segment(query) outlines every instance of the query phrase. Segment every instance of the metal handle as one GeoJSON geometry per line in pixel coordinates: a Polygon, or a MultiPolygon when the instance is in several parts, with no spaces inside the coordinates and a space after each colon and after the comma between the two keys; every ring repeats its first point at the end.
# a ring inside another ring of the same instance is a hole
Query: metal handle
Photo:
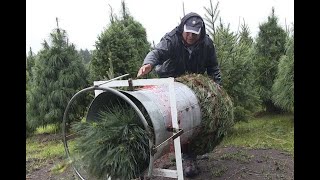
{"type": "Polygon", "coordinates": [[[162,145],[167,142],[171,139],[173,140],[177,138],[178,137],[183,134],[184,130],[183,132],[183,129],[167,128],[167,130],[174,132],[178,132],[174,134],[164,141],[157,146],[156,146],[152,148],[152,152],[151,152],[153,156],[156,152],[158,147],[159,148],[161,145],[162,145]]]}

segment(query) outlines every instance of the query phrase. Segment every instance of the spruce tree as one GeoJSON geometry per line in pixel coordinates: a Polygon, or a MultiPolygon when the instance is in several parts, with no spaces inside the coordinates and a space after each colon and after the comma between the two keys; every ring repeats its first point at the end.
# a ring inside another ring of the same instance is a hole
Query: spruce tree
{"type": "MultiPolygon", "coordinates": [[[[57,27],[50,35],[51,45],[46,41],[42,44],[43,46],[37,56],[33,73],[33,78],[29,96],[28,121],[33,128],[50,124],[60,125],[62,121],[63,115],[68,102],[74,94],[87,85],[87,81],[86,79],[88,74],[85,69],[80,57],[73,44],[69,44],[66,31],[57,27]]],[[[84,97],[73,104],[72,111],[69,115],[69,119],[80,119],[83,115],[85,109],[84,97]]]]}
{"type": "Polygon", "coordinates": [[[107,27],[105,31],[100,34],[96,43],[96,48],[93,53],[93,57],[90,66],[90,70],[91,80],[97,80],[108,79],[107,75],[111,66],[113,66],[114,76],[118,76],[129,73],[131,77],[135,77],[143,59],[150,50],[151,46],[147,39],[145,28],[130,15],[123,0],[122,0],[122,11],[121,18],[117,18],[116,15],[111,14],[109,27],[107,27]]]}
{"type": "Polygon", "coordinates": [[[270,16],[268,16],[268,21],[260,25],[258,35],[256,40],[255,49],[255,56],[254,61],[256,69],[258,89],[259,94],[263,102],[263,106],[267,112],[277,112],[282,111],[276,107],[272,101],[272,93],[271,89],[275,79],[280,58],[285,52],[286,33],[283,29],[278,23],[278,19],[275,15],[273,7],[272,12],[270,16]]]}
{"type": "Polygon", "coordinates": [[[294,37],[292,33],[292,36],[288,38],[286,45],[286,53],[280,59],[280,61],[278,67],[278,72],[276,76],[275,82],[272,87],[272,99],[275,104],[284,110],[291,112],[295,111],[294,110],[294,37]]]}

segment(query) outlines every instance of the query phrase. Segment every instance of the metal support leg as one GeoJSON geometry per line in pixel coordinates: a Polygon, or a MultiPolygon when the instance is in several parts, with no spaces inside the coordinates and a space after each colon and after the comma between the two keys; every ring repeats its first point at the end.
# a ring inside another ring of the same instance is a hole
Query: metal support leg
{"type": "MultiPolygon", "coordinates": [[[[182,160],[181,149],[180,136],[179,136],[174,139],[175,161],[176,159],[176,170],[164,169],[157,168],[153,170],[153,175],[157,176],[161,176],[166,177],[176,178],[179,180],[183,180],[183,175],[182,160]]],[[[172,123],[172,127],[175,129],[179,129],[179,127],[177,117],[177,112],[175,95],[174,86],[174,80],[173,78],[169,78],[169,91],[170,103],[171,111],[172,123]]]]}

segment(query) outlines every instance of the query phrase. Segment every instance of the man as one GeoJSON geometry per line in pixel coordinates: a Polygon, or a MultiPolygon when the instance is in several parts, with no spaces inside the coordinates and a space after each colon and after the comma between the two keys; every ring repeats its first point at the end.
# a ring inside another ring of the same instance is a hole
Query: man
{"type": "Polygon", "coordinates": [[[166,34],[156,46],[154,50],[150,51],[145,58],[142,66],[139,70],[137,76],[138,77],[148,74],[154,67],[156,72],[161,77],[177,77],[186,73],[200,73],[202,74],[206,72],[217,84],[221,85],[221,76],[214,45],[212,41],[205,31],[205,25],[201,16],[192,12],[183,17],[180,24],[170,32],[166,34]]]}
{"type": "MultiPolygon", "coordinates": [[[[147,74],[154,68],[159,77],[177,77],[187,73],[200,73],[202,74],[206,72],[217,84],[221,85],[221,77],[215,50],[213,42],[205,31],[205,25],[201,16],[192,12],[183,17],[179,26],[175,27],[172,31],[166,34],[156,46],[154,50],[150,51],[145,58],[142,66],[137,73],[137,77],[139,77],[147,74]]],[[[199,174],[199,170],[196,164],[196,156],[187,145],[183,150],[184,170],[185,177],[191,177],[199,174]]]]}

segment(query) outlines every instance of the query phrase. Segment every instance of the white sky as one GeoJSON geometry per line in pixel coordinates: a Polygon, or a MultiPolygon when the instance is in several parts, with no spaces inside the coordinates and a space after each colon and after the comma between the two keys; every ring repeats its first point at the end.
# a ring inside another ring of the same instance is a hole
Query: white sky
{"type": "MultiPolygon", "coordinates": [[[[109,24],[110,4],[115,14],[120,15],[121,5],[121,0],[26,0],[26,51],[28,53],[30,46],[35,54],[42,48],[42,44],[45,40],[49,41],[49,36],[53,29],[57,27],[56,22],[56,16],[59,20],[59,27],[67,31],[69,42],[74,43],[78,50],[83,49],[93,50],[98,37],[109,24]]],[[[134,17],[136,21],[140,22],[146,30],[148,41],[158,43],[163,35],[177,26],[183,16],[183,12],[182,3],[184,2],[185,13],[195,12],[204,17],[205,11],[204,7],[210,7],[210,0],[125,0],[129,13],[134,17]]],[[[220,0],[219,3],[220,16],[224,24],[229,24],[232,31],[236,32],[238,28],[239,22],[243,24],[243,18],[249,27],[253,38],[257,35],[259,25],[267,21],[267,17],[271,14],[271,8],[275,7],[275,14],[278,18],[280,25],[284,28],[287,23],[291,28],[294,21],[294,0],[220,0]]],[[[213,7],[218,1],[212,0],[213,7]]]]}

